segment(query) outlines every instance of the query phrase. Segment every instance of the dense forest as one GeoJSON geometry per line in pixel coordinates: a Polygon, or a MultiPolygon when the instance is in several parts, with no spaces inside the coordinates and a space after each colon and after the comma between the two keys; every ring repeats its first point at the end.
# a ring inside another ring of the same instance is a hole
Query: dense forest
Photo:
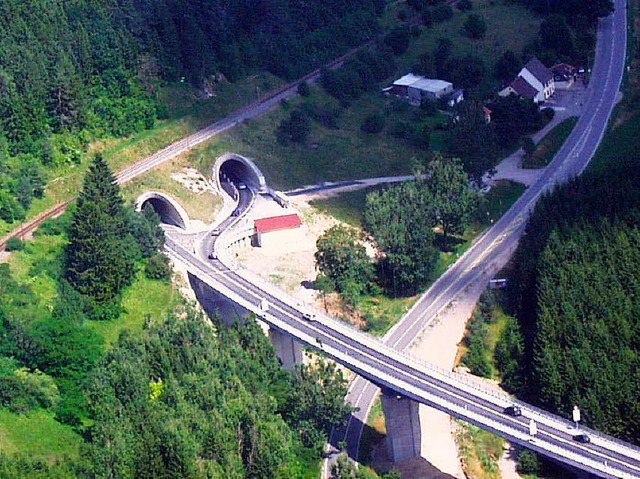
{"type": "Polygon", "coordinates": [[[29,285],[16,282],[7,264],[0,266],[0,407],[18,415],[36,411],[52,412],[57,422],[69,426],[84,440],[79,458],[45,462],[20,455],[1,456],[0,477],[114,477],[305,478],[315,470],[330,429],[343,421],[352,410],[344,401],[347,384],[335,365],[320,358],[291,372],[283,370],[268,340],[254,321],[228,328],[183,305],[167,317],[147,316],[141,334],[122,333],[113,347],[106,343],[95,323],[119,322],[123,291],[133,283],[136,271],[143,270],[146,277],[168,281],[172,274],[165,258],[157,252],[164,238],[154,211],[134,212],[124,205],[112,175],[102,158],[95,158],[73,212],[43,225],[39,234],[63,237],[64,249],[51,262],[39,265],[56,286],[53,308],[43,306],[29,285]]]}
{"type": "Polygon", "coordinates": [[[173,0],[164,2],[119,0],[115,2],[94,0],[68,2],[32,0],[26,2],[10,0],[0,4],[0,219],[9,222],[22,219],[33,198],[42,195],[48,166],[81,161],[84,148],[93,139],[108,136],[122,137],[152,126],[165,109],[157,101],[158,88],[165,82],[187,81],[200,88],[222,80],[236,80],[258,70],[266,70],[288,79],[304,74],[340,53],[373,37],[378,29],[376,20],[384,5],[383,0],[352,3],[344,0],[305,2],[270,0],[199,1],[173,0]]]}
{"type": "Polygon", "coordinates": [[[640,390],[637,371],[640,366],[640,324],[637,298],[640,294],[640,229],[640,191],[637,187],[640,177],[637,166],[637,136],[633,132],[639,122],[637,114],[615,132],[607,144],[607,168],[600,167],[543,198],[537,207],[514,258],[509,277],[509,308],[518,320],[509,324],[498,345],[496,356],[506,388],[569,418],[574,403],[580,406],[587,424],[633,442],[640,443],[640,412],[637,400],[640,390]]]}

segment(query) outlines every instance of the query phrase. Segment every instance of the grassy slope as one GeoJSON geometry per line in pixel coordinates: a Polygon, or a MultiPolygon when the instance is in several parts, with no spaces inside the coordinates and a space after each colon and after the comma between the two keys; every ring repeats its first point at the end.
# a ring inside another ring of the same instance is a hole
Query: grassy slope
{"type": "MultiPolygon", "coordinates": [[[[275,131],[282,119],[288,116],[290,110],[300,105],[302,101],[299,97],[291,100],[287,108],[279,107],[263,117],[243,124],[195,151],[191,156],[191,162],[201,171],[208,171],[218,155],[226,151],[234,151],[254,159],[271,185],[282,190],[302,185],[314,184],[320,181],[333,181],[382,176],[403,175],[411,173],[411,158],[424,156],[424,151],[411,145],[406,141],[391,137],[388,132],[394,119],[411,119],[416,111],[408,109],[403,106],[398,109],[395,101],[375,93],[369,93],[364,95],[349,108],[345,109],[338,121],[338,129],[327,129],[312,121],[312,129],[309,139],[303,144],[280,145],[275,139],[275,131]],[[365,117],[374,112],[383,112],[387,120],[386,132],[375,135],[366,134],[360,131],[360,126],[365,117]]],[[[313,90],[313,100],[336,107],[337,103],[316,86],[313,90]]],[[[446,120],[441,114],[429,119],[429,124],[433,126],[446,120]]]]}
{"type": "Polygon", "coordinates": [[[62,425],[55,420],[52,413],[40,410],[35,410],[25,414],[16,414],[0,408],[0,450],[9,454],[18,453],[28,454],[31,458],[44,460],[51,463],[66,457],[73,459],[78,457],[82,439],[68,426],[62,425]]]}
{"type": "Polygon", "coordinates": [[[530,158],[524,157],[522,163],[522,167],[532,169],[543,168],[548,165],[555,155],[559,150],[573,129],[577,121],[577,117],[572,117],[563,121],[556,126],[537,144],[536,149],[530,158]]]}
{"type": "Polygon", "coordinates": [[[537,36],[541,20],[524,6],[502,0],[473,0],[473,9],[469,12],[461,13],[454,9],[454,18],[450,21],[434,25],[424,30],[418,39],[402,57],[402,63],[407,67],[416,64],[421,54],[426,51],[432,52],[438,38],[449,38],[453,44],[453,56],[461,56],[471,54],[480,58],[484,61],[487,73],[485,82],[481,86],[481,94],[487,93],[497,86],[496,81],[493,77],[493,68],[497,59],[507,48],[519,55],[522,51],[523,47],[537,36]],[[484,18],[487,26],[487,32],[482,40],[471,40],[461,32],[464,23],[469,14],[475,14],[484,18]]]}
{"type": "MultiPolygon", "coordinates": [[[[57,422],[50,411],[33,411],[25,415],[17,415],[0,408],[0,450],[10,453],[23,453],[33,457],[53,461],[67,457],[77,457],[82,439],[69,428],[57,422]]],[[[105,339],[107,346],[116,341],[120,333],[125,330],[136,333],[141,331],[147,317],[162,319],[180,303],[180,295],[171,284],[145,278],[142,273],[138,273],[136,280],[124,293],[123,304],[125,311],[118,320],[103,322],[95,321],[90,323],[105,339]]],[[[20,284],[28,284],[34,290],[43,310],[53,308],[57,294],[55,278],[57,259],[61,253],[65,240],[59,236],[38,235],[31,241],[26,242],[24,251],[13,252],[8,260],[14,277],[20,284]]]]}
{"type": "Polygon", "coordinates": [[[189,166],[185,157],[181,157],[176,160],[166,164],[143,176],[135,179],[123,186],[122,191],[125,200],[132,202],[143,193],[151,190],[165,193],[177,200],[180,205],[184,207],[190,218],[207,222],[211,222],[222,206],[222,198],[210,191],[197,193],[185,188],[177,181],[170,177],[173,172],[179,172],[189,166]]]}
{"type": "MultiPolygon", "coordinates": [[[[161,98],[168,103],[168,118],[158,122],[153,129],[141,132],[129,138],[117,139],[104,139],[91,144],[80,165],[65,165],[48,172],[48,183],[43,199],[34,201],[26,216],[30,218],[47,209],[61,201],[75,197],[79,190],[90,159],[96,153],[102,153],[108,161],[113,170],[117,171],[155,152],[177,140],[205,126],[247,104],[257,99],[256,89],[260,95],[282,84],[281,80],[269,74],[263,73],[233,84],[221,84],[216,95],[208,99],[198,99],[195,91],[183,85],[168,87],[161,94],[161,98]]],[[[6,223],[0,220],[0,236],[14,229],[16,225],[6,223]]]]}

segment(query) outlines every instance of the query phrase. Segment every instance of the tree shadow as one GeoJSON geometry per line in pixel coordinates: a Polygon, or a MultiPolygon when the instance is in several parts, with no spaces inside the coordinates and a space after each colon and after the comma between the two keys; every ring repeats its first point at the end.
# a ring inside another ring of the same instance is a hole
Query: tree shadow
{"type": "Polygon", "coordinates": [[[455,252],[460,245],[465,243],[466,241],[464,238],[452,235],[448,235],[445,245],[444,236],[442,233],[436,233],[436,236],[433,242],[434,246],[440,251],[446,253],[455,252]]]}

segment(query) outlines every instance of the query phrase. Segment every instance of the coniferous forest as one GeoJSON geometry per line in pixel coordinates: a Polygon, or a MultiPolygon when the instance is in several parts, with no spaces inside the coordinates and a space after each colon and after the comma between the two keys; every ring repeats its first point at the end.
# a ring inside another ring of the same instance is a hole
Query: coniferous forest
{"type": "Polygon", "coordinates": [[[152,126],[164,110],[157,100],[158,89],[164,82],[185,81],[199,88],[205,83],[237,80],[257,71],[266,70],[285,79],[301,76],[348,49],[373,37],[378,29],[376,20],[384,5],[384,0],[301,2],[291,0],[169,1],[94,0],[78,1],[7,0],[0,3],[0,219],[10,222],[22,219],[33,198],[42,196],[47,167],[80,161],[85,148],[90,141],[107,136],[123,137],[152,126]]]}
{"type": "Polygon", "coordinates": [[[573,406],[579,404],[585,424],[640,445],[640,385],[638,371],[640,367],[640,253],[640,197],[636,131],[638,118],[637,114],[613,132],[593,170],[543,198],[536,208],[513,260],[509,275],[508,307],[517,318],[506,327],[496,350],[496,360],[503,377],[503,384],[507,389],[566,417],[570,417],[573,406]]]}

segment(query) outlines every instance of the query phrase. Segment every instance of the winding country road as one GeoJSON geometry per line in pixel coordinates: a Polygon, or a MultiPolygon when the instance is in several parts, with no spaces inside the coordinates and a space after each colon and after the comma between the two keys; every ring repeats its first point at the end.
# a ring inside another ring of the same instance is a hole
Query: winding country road
{"type": "MultiPolygon", "coordinates": [[[[484,270],[506,264],[524,231],[528,216],[543,193],[581,173],[594,155],[601,141],[617,99],[624,71],[626,57],[627,23],[626,0],[615,0],[615,13],[599,22],[595,61],[589,87],[589,94],[582,114],[570,136],[536,183],[529,187],[507,213],[488,231],[440,278],[429,289],[414,306],[383,338],[385,344],[397,350],[406,351],[419,334],[459,293],[476,281],[488,281],[484,270]]],[[[334,431],[330,442],[336,448],[342,441],[346,442],[348,455],[357,460],[363,427],[379,391],[378,387],[358,376],[351,385],[347,399],[360,410],[350,418],[346,428],[334,431]]]]}

